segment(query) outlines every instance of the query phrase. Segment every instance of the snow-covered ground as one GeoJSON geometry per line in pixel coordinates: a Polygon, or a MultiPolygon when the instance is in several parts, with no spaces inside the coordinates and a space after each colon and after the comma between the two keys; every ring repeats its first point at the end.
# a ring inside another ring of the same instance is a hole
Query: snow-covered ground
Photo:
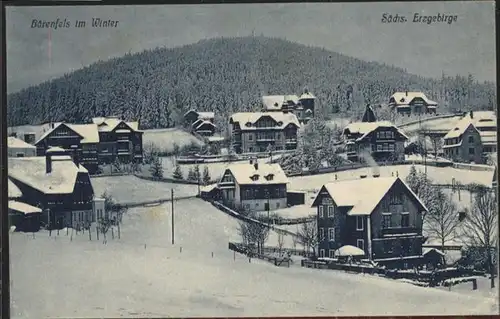
{"type": "Polygon", "coordinates": [[[457,315],[492,314],[498,301],[496,298],[423,288],[374,276],[297,267],[283,268],[253,259],[251,263],[245,258],[227,249],[229,240],[238,240],[237,221],[207,203],[197,199],[178,201],[175,207],[175,246],[170,243],[171,215],[169,205],[130,210],[124,217],[120,240],[109,240],[107,246],[95,240],[89,242],[88,234],[78,235],[72,239],[64,233],[50,237],[44,232],[37,233],[35,240],[26,234],[16,233],[10,235],[12,318],[127,317],[243,316],[380,315],[428,315],[451,314],[457,315]]]}
{"type": "Polygon", "coordinates": [[[147,146],[152,143],[159,148],[161,152],[174,152],[174,142],[178,144],[180,148],[181,147],[189,145],[192,143],[199,145],[205,144],[189,133],[177,128],[169,128],[167,129],[158,129],[144,130],[143,139],[143,145],[147,146]]]}
{"type": "Polygon", "coordinates": [[[132,176],[111,176],[109,177],[100,177],[92,178],[91,180],[96,196],[101,196],[105,191],[113,197],[118,203],[139,202],[149,201],[157,199],[165,199],[171,196],[170,190],[174,188],[174,196],[196,196],[198,193],[198,185],[179,184],[160,182],[149,181],[132,176]]]}
{"type": "MultiPolygon", "coordinates": [[[[454,167],[441,167],[427,166],[427,174],[435,183],[444,184],[451,184],[454,177],[457,182],[464,184],[479,183],[491,187],[493,171],[471,171],[453,168],[454,167]]],[[[344,171],[333,173],[305,176],[295,177],[289,178],[290,182],[289,187],[296,190],[314,190],[318,191],[324,184],[335,181],[335,174],[338,180],[342,180],[359,178],[360,175],[366,174],[370,176],[373,171],[369,168],[361,168],[352,170],[344,171]]],[[[385,166],[377,167],[381,177],[387,176],[391,176],[392,172],[396,177],[396,172],[400,178],[404,179],[408,175],[412,165],[397,165],[393,166],[385,166]]],[[[417,170],[424,171],[424,165],[415,165],[417,170]]]]}
{"type": "Polygon", "coordinates": [[[441,118],[426,120],[424,120],[420,123],[415,123],[408,125],[404,125],[400,127],[405,133],[410,134],[417,131],[421,128],[429,130],[450,130],[453,128],[460,118],[460,116],[454,116],[456,117],[445,118],[441,118]]]}

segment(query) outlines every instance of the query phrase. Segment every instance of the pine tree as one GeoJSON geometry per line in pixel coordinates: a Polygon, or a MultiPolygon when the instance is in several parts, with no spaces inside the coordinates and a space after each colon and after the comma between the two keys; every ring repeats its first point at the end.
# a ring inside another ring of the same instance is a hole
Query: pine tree
{"type": "Polygon", "coordinates": [[[208,185],[211,181],[211,177],[209,173],[208,166],[204,166],[203,175],[202,179],[204,184],[204,185],[208,185]]]}
{"type": "Polygon", "coordinates": [[[188,177],[186,178],[190,181],[197,181],[197,179],[194,171],[191,167],[188,172],[188,177]]]}
{"type": "Polygon", "coordinates": [[[196,165],[194,169],[194,175],[195,181],[200,181],[201,179],[201,175],[200,166],[198,165],[196,165]]]}
{"type": "Polygon", "coordinates": [[[150,172],[153,178],[158,179],[164,178],[163,177],[163,171],[162,162],[160,158],[156,156],[154,158],[150,168],[150,172]]]}
{"type": "Polygon", "coordinates": [[[183,179],[183,175],[182,170],[179,164],[177,163],[174,170],[173,174],[173,178],[181,180],[183,179]]]}

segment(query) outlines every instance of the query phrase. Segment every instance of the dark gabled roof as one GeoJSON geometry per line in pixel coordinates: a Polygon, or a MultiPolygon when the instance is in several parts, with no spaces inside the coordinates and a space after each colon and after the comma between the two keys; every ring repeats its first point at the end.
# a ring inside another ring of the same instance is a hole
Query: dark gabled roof
{"type": "Polygon", "coordinates": [[[362,118],[362,122],[375,122],[377,121],[376,116],[371,106],[369,105],[367,105],[365,111],[365,112],[362,118]]]}

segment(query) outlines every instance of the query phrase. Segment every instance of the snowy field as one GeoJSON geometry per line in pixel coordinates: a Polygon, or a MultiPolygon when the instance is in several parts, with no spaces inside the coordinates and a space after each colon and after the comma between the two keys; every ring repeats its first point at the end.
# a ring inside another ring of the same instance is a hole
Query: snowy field
{"type": "Polygon", "coordinates": [[[143,145],[146,146],[152,143],[158,147],[161,152],[173,152],[175,143],[181,147],[189,145],[192,143],[196,143],[198,145],[203,145],[203,142],[202,142],[191,134],[177,128],[170,128],[168,129],[158,129],[144,130],[143,139],[143,145]]]}
{"type": "Polygon", "coordinates": [[[179,184],[160,182],[149,181],[132,176],[111,176],[109,177],[101,177],[91,178],[91,182],[93,186],[96,196],[101,196],[105,191],[113,197],[118,203],[133,202],[141,202],[153,200],[170,198],[171,194],[171,189],[174,189],[174,196],[196,196],[198,193],[198,185],[179,184]]]}
{"type": "Polygon", "coordinates": [[[374,276],[296,267],[283,268],[253,259],[251,263],[245,258],[227,249],[228,240],[237,240],[236,221],[201,200],[182,200],[176,203],[175,225],[176,243],[172,246],[170,240],[170,214],[169,205],[131,210],[125,215],[120,240],[109,240],[107,246],[95,240],[89,241],[88,234],[78,235],[71,240],[65,234],[49,237],[45,232],[37,233],[35,240],[22,233],[11,234],[11,286],[12,318],[123,317],[264,316],[294,315],[299,316],[323,315],[328,316],[351,315],[426,315],[453,314],[457,315],[492,314],[498,301],[494,297],[472,296],[466,294],[419,287],[374,276]]]}
{"type": "Polygon", "coordinates": [[[434,119],[429,121],[422,121],[421,124],[417,123],[406,125],[401,126],[401,128],[406,134],[411,134],[417,131],[420,127],[429,130],[451,130],[455,125],[461,117],[456,115],[455,117],[434,119]]]}
{"type": "MultiPolygon", "coordinates": [[[[458,182],[463,184],[476,183],[482,184],[491,187],[493,175],[494,171],[471,171],[453,168],[454,167],[441,167],[427,166],[427,174],[435,183],[444,184],[451,184],[453,177],[458,182]]],[[[318,191],[324,184],[335,181],[335,174],[339,180],[343,180],[359,178],[363,174],[371,175],[372,171],[368,168],[357,169],[332,173],[306,176],[294,177],[289,178],[290,183],[289,188],[297,190],[318,191]]],[[[381,177],[391,176],[393,172],[395,177],[397,172],[400,178],[405,179],[409,172],[412,165],[396,165],[392,166],[382,166],[378,168],[381,177]]],[[[424,171],[424,165],[415,165],[417,170],[424,171]]]]}

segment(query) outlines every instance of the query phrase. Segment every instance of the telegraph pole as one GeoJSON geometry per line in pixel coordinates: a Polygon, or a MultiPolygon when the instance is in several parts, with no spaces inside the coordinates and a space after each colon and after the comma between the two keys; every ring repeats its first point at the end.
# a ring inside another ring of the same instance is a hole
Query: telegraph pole
{"type": "Polygon", "coordinates": [[[50,209],[47,209],[47,226],[49,230],[49,236],[51,236],[51,232],[50,217],[50,209]]]}
{"type": "Polygon", "coordinates": [[[174,245],[174,191],[175,190],[171,189],[171,235],[172,245],[174,245]]]}

